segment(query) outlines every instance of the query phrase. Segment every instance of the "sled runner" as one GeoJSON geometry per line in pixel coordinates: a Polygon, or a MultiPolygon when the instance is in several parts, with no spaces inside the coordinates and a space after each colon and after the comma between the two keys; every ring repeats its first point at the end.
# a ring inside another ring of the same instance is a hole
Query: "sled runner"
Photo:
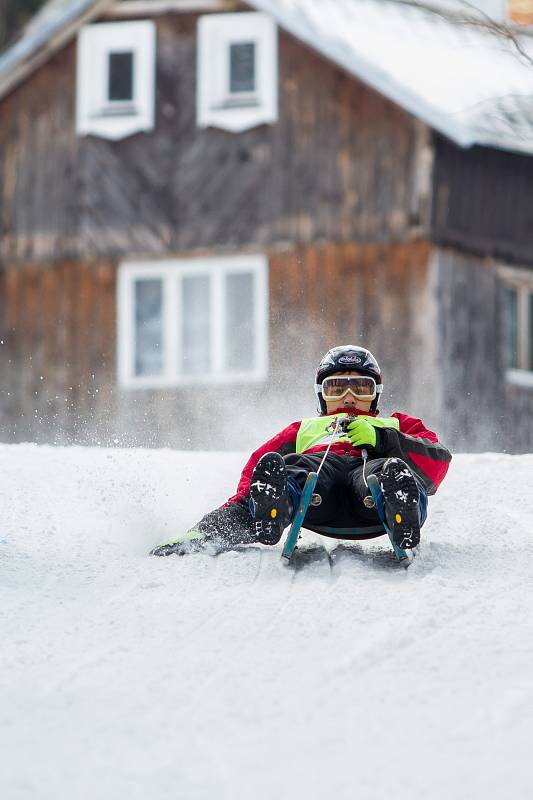
{"type": "MultiPolygon", "coordinates": [[[[412,550],[404,550],[394,543],[392,532],[384,522],[376,526],[366,526],[362,528],[338,528],[322,527],[307,525],[308,529],[321,535],[341,539],[352,539],[373,538],[383,534],[387,534],[394,552],[398,559],[407,568],[413,560],[416,552],[416,548],[412,550]]],[[[288,533],[281,556],[289,562],[296,548],[301,529],[319,476],[316,472],[310,472],[305,483],[298,508],[288,533]]],[[[383,500],[379,483],[375,475],[370,475],[368,479],[368,486],[377,509],[383,508],[383,500]]]]}

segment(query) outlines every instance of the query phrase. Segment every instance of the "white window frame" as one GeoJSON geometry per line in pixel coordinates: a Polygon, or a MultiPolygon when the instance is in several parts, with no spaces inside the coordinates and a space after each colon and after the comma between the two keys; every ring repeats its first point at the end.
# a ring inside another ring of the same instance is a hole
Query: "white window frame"
{"type": "Polygon", "coordinates": [[[213,384],[246,383],[264,382],[267,378],[268,362],[268,261],[264,255],[253,254],[227,257],[166,260],[151,262],[130,261],[122,263],[119,267],[117,301],[118,366],[119,384],[125,388],[138,389],[185,386],[198,383],[213,384]],[[209,276],[212,314],[211,339],[212,372],[199,375],[183,375],[178,372],[179,357],[181,350],[181,326],[179,316],[181,281],[184,276],[209,276]],[[224,370],[224,281],[228,274],[245,273],[254,275],[255,342],[254,371],[239,372],[224,370]],[[160,376],[139,376],[135,374],[135,311],[134,290],[135,282],[140,279],[161,279],[163,292],[163,370],[160,376]]]}
{"type": "Polygon", "coordinates": [[[506,368],[506,379],[509,383],[533,386],[533,371],[529,367],[533,354],[529,353],[530,298],[533,294],[533,272],[527,268],[517,269],[510,267],[500,267],[499,274],[502,279],[502,284],[505,289],[511,289],[517,292],[517,368],[506,368]]]}
{"type": "Polygon", "coordinates": [[[138,132],[152,130],[154,126],[155,80],[155,47],[156,31],[154,23],[148,19],[134,21],[90,24],[81,28],[78,35],[76,107],[76,130],[79,135],[91,134],[114,140],[120,139],[138,132]],[[133,101],[112,101],[108,99],[109,55],[114,52],[133,52],[133,101]]]}
{"type": "Polygon", "coordinates": [[[272,16],[259,12],[243,12],[241,13],[209,14],[199,18],[198,25],[197,70],[197,125],[202,128],[213,126],[235,132],[239,132],[261,124],[274,124],[278,117],[278,77],[277,28],[272,16]],[[229,71],[230,45],[244,43],[255,43],[255,70],[256,88],[254,92],[231,94],[229,84],[229,71]]]}

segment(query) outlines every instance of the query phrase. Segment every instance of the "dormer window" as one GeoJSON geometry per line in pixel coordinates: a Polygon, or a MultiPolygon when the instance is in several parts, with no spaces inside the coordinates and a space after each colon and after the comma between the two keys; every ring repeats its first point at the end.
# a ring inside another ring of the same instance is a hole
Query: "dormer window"
{"type": "Polygon", "coordinates": [[[256,78],[256,42],[245,42],[243,43],[232,43],[229,47],[229,99],[234,101],[246,103],[255,100],[257,91],[256,78]]]}
{"type": "Polygon", "coordinates": [[[213,126],[234,131],[240,131],[260,124],[276,122],[277,116],[277,31],[273,20],[267,15],[260,13],[238,13],[234,14],[211,14],[200,18],[198,32],[198,125],[202,127],[213,126]]]}
{"type": "Polygon", "coordinates": [[[81,134],[91,134],[113,139],[119,139],[137,132],[153,129],[155,85],[155,26],[150,20],[89,25],[81,29],[78,40],[77,97],[77,131],[81,134]]]}
{"type": "Polygon", "coordinates": [[[133,84],[134,66],[134,55],[133,51],[126,51],[122,52],[113,52],[109,53],[108,64],[108,103],[121,102],[125,102],[132,103],[134,98],[133,84]]]}

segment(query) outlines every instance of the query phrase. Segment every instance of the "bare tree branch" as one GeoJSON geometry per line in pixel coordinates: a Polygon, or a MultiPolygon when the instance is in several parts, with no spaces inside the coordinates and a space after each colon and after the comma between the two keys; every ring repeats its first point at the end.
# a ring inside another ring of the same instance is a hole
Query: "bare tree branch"
{"type": "Polygon", "coordinates": [[[446,20],[461,25],[481,29],[497,37],[510,43],[524,61],[533,67],[533,56],[526,51],[518,37],[516,27],[494,19],[484,11],[468,0],[456,0],[464,7],[464,11],[447,9],[432,4],[430,0],[426,3],[421,0],[391,0],[397,4],[414,7],[426,11],[446,20]]]}

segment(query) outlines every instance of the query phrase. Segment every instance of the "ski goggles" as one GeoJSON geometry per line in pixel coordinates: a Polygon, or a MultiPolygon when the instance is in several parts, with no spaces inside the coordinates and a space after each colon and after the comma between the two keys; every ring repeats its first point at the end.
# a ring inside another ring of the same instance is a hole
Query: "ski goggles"
{"type": "MultiPolygon", "coordinates": [[[[340,375],[325,378],[320,387],[324,400],[337,400],[343,398],[349,391],[357,400],[368,401],[375,399],[378,389],[376,382],[371,376],[346,376],[340,375]]],[[[381,384],[379,387],[381,391],[381,384]]]]}

